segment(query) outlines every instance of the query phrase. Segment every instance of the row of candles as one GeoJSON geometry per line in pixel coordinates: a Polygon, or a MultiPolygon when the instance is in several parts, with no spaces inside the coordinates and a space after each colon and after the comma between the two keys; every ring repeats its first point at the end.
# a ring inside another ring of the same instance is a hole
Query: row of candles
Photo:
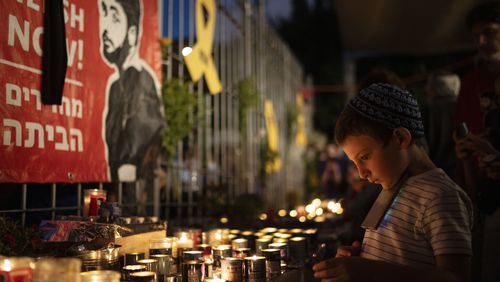
{"type": "Polygon", "coordinates": [[[280,276],[286,267],[299,266],[303,263],[311,246],[315,242],[316,230],[266,228],[256,232],[224,229],[218,229],[205,232],[198,230],[189,230],[176,232],[175,236],[149,240],[148,259],[144,253],[128,253],[123,256],[121,273],[113,270],[99,270],[80,272],[82,263],[78,258],[44,258],[36,260],[29,258],[0,258],[0,280],[7,282],[12,281],[36,281],[43,282],[50,281],[54,282],[61,281],[109,281],[113,282],[126,281],[239,281],[245,279],[249,281],[265,281],[280,276]]]}
{"type": "Polygon", "coordinates": [[[144,266],[150,273],[150,281],[240,281],[244,279],[248,281],[264,281],[279,277],[287,267],[298,267],[302,265],[307,256],[308,250],[314,242],[317,231],[315,230],[265,228],[257,232],[236,230],[220,229],[204,232],[197,230],[178,232],[176,236],[150,240],[149,245],[149,259],[144,259],[145,253],[130,253],[125,255],[125,265],[123,269],[127,281],[136,281],[133,277],[139,275],[144,266]],[[156,280],[152,276],[156,272],[156,280]]]}

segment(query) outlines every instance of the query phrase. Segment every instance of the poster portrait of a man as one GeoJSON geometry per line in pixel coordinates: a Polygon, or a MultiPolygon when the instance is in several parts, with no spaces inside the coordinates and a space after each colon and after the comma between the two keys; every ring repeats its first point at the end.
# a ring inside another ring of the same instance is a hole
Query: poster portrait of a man
{"type": "Polygon", "coordinates": [[[147,63],[139,55],[141,32],[142,12],[142,4],[140,0],[98,0],[99,17],[100,47],[101,55],[105,62],[114,68],[115,72],[107,79],[106,97],[106,105],[103,117],[105,125],[103,133],[106,141],[110,177],[111,181],[132,181],[138,178],[146,178],[148,174],[152,174],[155,162],[161,145],[163,125],[163,117],[162,104],[160,98],[160,86],[158,80],[147,63]]]}

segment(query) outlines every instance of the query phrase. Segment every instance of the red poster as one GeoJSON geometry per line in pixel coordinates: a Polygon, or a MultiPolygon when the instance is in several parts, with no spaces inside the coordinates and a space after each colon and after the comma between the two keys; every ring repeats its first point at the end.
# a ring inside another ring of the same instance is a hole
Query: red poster
{"type": "Polygon", "coordinates": [[[0,5],[0,105],[0,182],[87,182],[117,180],[132,180],[145,174],[147,159],[155,156],[162,127],[159,82],[161,78],[161,55],[159,41],[157,10],[157,0],[64,0],[64,16],[68,62],[62,105],[43,105],[40,98],[43,31],[43,0],[1,0],[0,5]]]}

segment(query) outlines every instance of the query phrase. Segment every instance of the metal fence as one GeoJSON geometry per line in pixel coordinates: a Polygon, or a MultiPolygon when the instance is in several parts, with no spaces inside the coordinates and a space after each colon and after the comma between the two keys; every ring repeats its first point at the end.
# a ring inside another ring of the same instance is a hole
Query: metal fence
{"type": "MultiPolygon", "coordinates": [[[[200,223],[201,219],[209,216],[210,202],[215,198],[223,206],[233,205],[240,195],[256,195],[262,198],[266,205],[276,208],[286,208],[288,194],[300,198],[303,192],[304,170],[302,155],[304,148],[287,141],[287,106],[294,103],[303,81],[302,69],[288,48],[268,25],[265,18],[264,1],[236,0],[219,0],[217,4],[217,17],[214,44],[214,58],[224,90],[216,96],[209,94],[202,79],[196,83],[188,83],[190,92],[197,97],[197,111],[193,110],[191,118],[196,118],[202,112],[205,119],[178,145],[177,153],[173,160],[162,160],[166,173],[166,184],[159,177],[152,183],[94,183],[22,184],[2,183],[9,197],[15,199],[10,206],[0,208],[0,214],[5,213],[18,217],[25,224],[33,216],[53,219],[62,214],[82,214],[82,191],[86,188],[103,188],[108,191],[109,198],[120,203],[132,214],[155,215],[166,219],[174,225],[190,225],[200,223]],[[266,138],[266,129],[263,106],[265,98],[272,100],[279,131],[279,153],[283,166],[279,171],[269,174],[262,174],[261,150],[266,138]],[[240,101],[237,91],[238,84],[245,79],[253,79],[258,95],[257,105],[249,111],[247,118],[246,135],[240,133],[238,105],[240,101]],[[42,203],[29,200],[33,190],[36,195],[44,195],[42,203]],[[68,205],[61,207],[61,201],[68,205]],[[243,141],[242,136],[249,136],[243,141]]],[[[172,39],[172,44],[167,47],[168,55],[164,60],[164,75],[168,79],[176,78],[189,81],[189,75],[182,59],[181,49],[193,45],[196,39],[195,28],[195,0],[160,0],[162,35],[172,39]]],[[[306,121],[310,119],[310,109],[306,106],[306,121]]]]}

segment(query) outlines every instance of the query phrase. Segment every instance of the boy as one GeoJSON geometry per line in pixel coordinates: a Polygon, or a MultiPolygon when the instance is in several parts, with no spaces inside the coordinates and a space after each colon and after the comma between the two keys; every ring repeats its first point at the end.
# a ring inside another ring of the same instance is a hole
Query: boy
{"type": "Polygon", "coordinates": [[[471,205],[468,196],[443,171],[435,166],[427,155],[423,147],[424,128],[417,102],[409,92],[388,84],[372,84],[351,100],[341,114],[337,122],[335,132],[338,143],[357,168],[360,177],[381,185],[383,189],[400,189],[377,229],[366,231],[362,246],[357,241],[350,247],[342,247],[336,252],[338,257],[320,262],[313,267],[315,277],[329,281],[468,281],[471,255],[471,205]],[[401,186],[392,187],[407,175],[408,179],[401,186]],[[360,256],[353,256],[360,251],[360,256]]]}

